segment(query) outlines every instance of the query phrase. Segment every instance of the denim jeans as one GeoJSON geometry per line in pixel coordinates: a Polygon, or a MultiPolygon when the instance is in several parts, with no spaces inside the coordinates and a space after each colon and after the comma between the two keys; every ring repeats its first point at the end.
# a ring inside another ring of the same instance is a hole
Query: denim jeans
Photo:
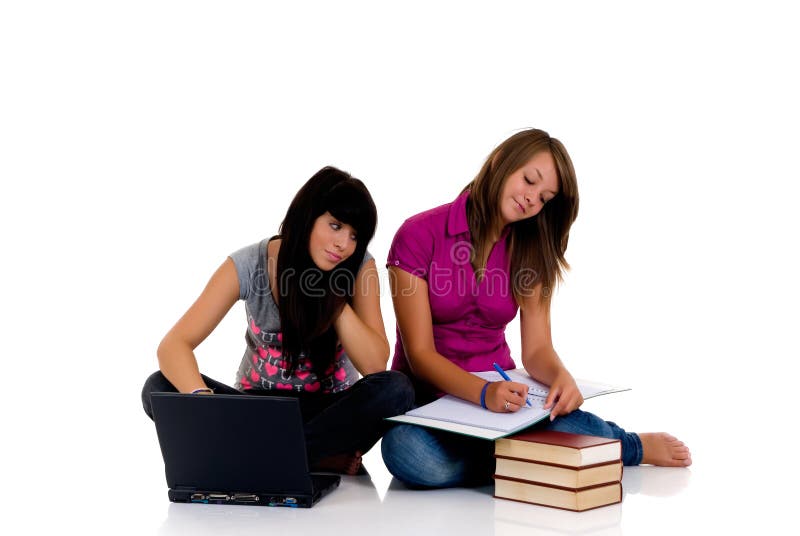
{"type": "MultiPolygon", "coordinates": [[[[384,463],[391,474],[410,488],[437,488],[484,485],[491,483],[495,468],[494,451],[494,442],[487,440],[409,424],[398,424],[391,428],[383,437],[381,446],[384,463]]],[[[622,448],[623,465],[638,465],[642,458],[642,445],[638,435],[626,432],[614,423],[605,421],[590,413],[575,409],[571,414],[558,417],[552,422],[548,420],[535,425],[534,429],[550,430],[620,439],[622,448]]]]}
{"type": "MultiPolygon", "coordinates": [[[[217,393],[247,396],[294,396],[299,398],[305,433],[308,458],[312,467],[323,458],[339,454],[352,454],[357,451],[366,453],[389,428],[389,424],[384,418],[404,413],[413,406],[414,393],[410,382],[404,374],[394,371],[384,371],[365,376],[345,391],[325,395],[279,391],[251,390],[244,392],[204,376],[205,383],[217,393]]],[[[153,419],[150,392],[177,392],[175,388],[159,370],[146,379],[142,392],[142,403],[146,414],[153,419]]]]}

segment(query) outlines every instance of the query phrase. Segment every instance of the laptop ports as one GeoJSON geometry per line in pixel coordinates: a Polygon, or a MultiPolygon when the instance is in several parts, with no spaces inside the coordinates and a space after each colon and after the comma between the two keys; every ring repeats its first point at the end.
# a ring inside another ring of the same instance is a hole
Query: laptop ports
{"type": "Polygon", "coordinates": [[[245,493],[235,493],[230,495],[222,493],[193,493],[190,497],[191,502],[199,503],[220,502],[229,502],[231,501],[243,503],[257,503],[260,499],[258,495],[245,493]]]}
{"type": "Polygon", "coordinates": [[[255,503],[259,501],[259,496],[254,494],[249,494],[237,493],[232,495],[231,500],[239,502],[250,503],[255,503]]]}
{"type": "Polygon", "coordinates": [[[295,508],[299,506],[298,500],[293,497],[269,497],[268,502],[268,506],[273,506],[290,507],[295,508]]]}

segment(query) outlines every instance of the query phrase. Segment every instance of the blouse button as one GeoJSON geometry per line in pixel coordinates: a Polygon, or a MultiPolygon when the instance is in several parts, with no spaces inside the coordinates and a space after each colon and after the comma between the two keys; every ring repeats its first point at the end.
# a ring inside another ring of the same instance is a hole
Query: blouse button
{"type": "Polygon", "coordinates": [[[400,263],[400,262],[396,260],[394,263],[397,267],[400,263]]]}

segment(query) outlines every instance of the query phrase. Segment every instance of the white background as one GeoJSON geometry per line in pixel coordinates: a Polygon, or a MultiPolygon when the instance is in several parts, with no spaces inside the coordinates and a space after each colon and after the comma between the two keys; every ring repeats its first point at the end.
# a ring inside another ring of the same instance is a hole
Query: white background
{"type": "MultiPolygon", "coordinates": [[[[161,461],[152,424],[140,409],[141,382],[156,368],[155,347],[228,253],[275,233],[293,194],[319,167],[333,164],[366,181],[379,209],[379,228],[370,249],[381,267],[394,232],[406,217],[454,199],[496,144],[523,127],[540,127],[565,142],[580,179],[581,207],[567,254],[572,270],[554,300],[552,321],[555,346],[575,376],[631,386],[632,392],[587,402],[587,408],[633,431],[670,431],[690,444],[696,464],[682,476],[679,497],[641,504],[626,498],[617,531],[673,530],[689,512],[734,531],[763,524],[780,526],[796,478],[793,362],[798,358],[797,159],[798,132],[797,21],[785,2],[751,2],[455,2],[40,2],[0,4],[0,224],[4,257],[1,282],[3,463],[1,500],[23,533],[79,526],[151,533],[193,527],[191,514],[168,512],[161,461]]],[[[243,350],[244,312],[238,305],[197,352],[203,372],[230,384],[243,350]]],[[[389,483],[374,452],[369,459],[380,505],[389,483]]],[[[394,320],[383,267],[383,311],[390,341],[394,343],[394,320]]],[[[507,330],[512,350],[518,356],[519,331],[514,323],[507,330]]],[[[365,513],[354,508],[325,518],[350,520],[365,513]]]]}

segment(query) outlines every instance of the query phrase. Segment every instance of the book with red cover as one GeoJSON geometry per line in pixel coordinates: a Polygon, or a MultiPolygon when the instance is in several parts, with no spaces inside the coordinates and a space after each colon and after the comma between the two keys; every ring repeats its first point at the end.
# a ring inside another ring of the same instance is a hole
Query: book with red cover
{"type": "Polygon", "coordinates": [[[495,443],[495,454],[498,456],[577,468],[621,460],[621,444],[620,440],[584,435],[541,430],[539,431],[524,431],[508,437],[497,439],[495,443]]]}

